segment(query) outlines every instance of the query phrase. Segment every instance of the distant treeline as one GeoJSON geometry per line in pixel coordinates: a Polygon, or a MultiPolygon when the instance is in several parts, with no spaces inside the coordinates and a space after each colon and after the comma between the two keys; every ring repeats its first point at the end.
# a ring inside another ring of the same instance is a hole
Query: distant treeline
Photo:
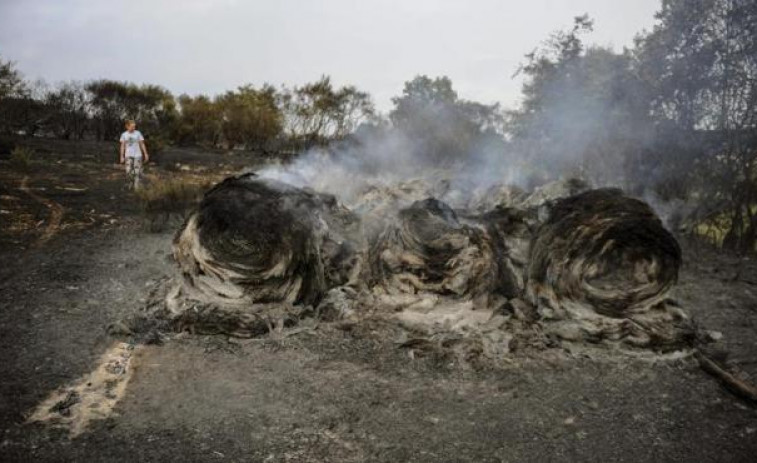
{"type": "Polygon", "coordinates": [[[0,131],[31,136],[45,136],[77,140],[84,139],[109,140],[116,139],[122,130],[124,119],[137,119],[141,131],[151,138],[151,143],[251,149],[255,150],[296,149],[342,137],[351,132],[357,125],[373,116],[374,107],[368,94],[350,86],[336,88],[328,77],[300,87],[276,89],[268,84],[258,88],[248,84],[213,98],[204,95],[191,96],[183,94],[176,97],[159,85],[144,85],[108,80],[95,80],[87,82],[70,81],[49,86],[43,82],[25,82],[10,62],[0,62],[0,131]]]}
{"type": "Polygon", "coordinates": [[[182,95],[175,97],[163,87],[110,81],[68,82],[49,88],[25,82],[10,62],[0,62],[0,132],[73,138],[113,139],[121,129],[123,119],[134,118],[153,143],[267,150],[300,150],[349,137],[352,132],[396,134],[417,142],[414,148],[438,164],[451,160],[481,159],[481,152],[494,153],[518,171],[521,183],[568,175],[582,176],[600,185],[617,185],[649,200],[671,205],[682,217],[671,222],[696,233],[710,233],[714,241],[730,249],[752,252],[757,242],[757,3],[753,0],[663,0],[653,28],[640,34],[632,47],[619,52],[603,47],[587,46],[582,37],[594,26],[587,16],[575,18],[574,27],[554,34],[526,58],[518,72],[525,78],[521,105],[512,111],[459,98],[449,78],[419,76],[406,83],[388,116],[377,115],[369,95],[352,86],[336,87],[328,77],[300,87],[287,88],[243,86],[216,97],[182,95]]]}

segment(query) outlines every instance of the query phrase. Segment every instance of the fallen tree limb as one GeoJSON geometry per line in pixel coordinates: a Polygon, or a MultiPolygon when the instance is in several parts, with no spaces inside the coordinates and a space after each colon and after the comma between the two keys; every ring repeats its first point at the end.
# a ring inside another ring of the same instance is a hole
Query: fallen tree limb
{"type": "Polygon", "coordinates": [[[694,355],[703,370],[719,379],[729,390],[740,397],[751,401],[757,403],[757,388],[750,384],[738,378],[727,371],[715,362],[699,351],[696,351],[694,355]]]}

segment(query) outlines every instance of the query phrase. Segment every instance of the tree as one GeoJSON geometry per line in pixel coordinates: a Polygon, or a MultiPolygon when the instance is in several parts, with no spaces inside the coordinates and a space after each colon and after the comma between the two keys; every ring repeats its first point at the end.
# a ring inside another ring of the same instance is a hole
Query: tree
{"type": "Polygon", "coordinates": [[[105,80],[89,82],[86,87],[92,98],[94,130],[98,140],[114,139],[120,132],[123,125],[123,121],[128,117],[125,106],[123,102],[128,92],[128,85],[120,82],[105,80]]]}
{"type": "Polygon", "coordinates": [[[664,0],[654,30],[638,39],[637,54],[640,72],[655,90],[651,110],[657,120],[665,127],[677,150],[691,153],[684,168],[692,172],[691,179],[700,181],[696,185],[700,203],[713,205],[727,203],[730,226],[724,241],[725,246],[742,251],[753,250],[757,241],[757,216],[754,206],[757,201],[757,4],[752,0],[664,0]]]}
{"type": "Polygon", "coordinates": [[[230,91],[219,97],[216,102],[221,119],[221,133],[230,147],[241,146],[249,149],[268,150],[283,131],[283,116],[277,104],[277,94],[274,87],[267,85],[257,89],[250,85],[240,86],[236,91],[230,91]]]}
{"type": "Polygon", "coordinates": [[[146,135],[159,135],[165,138],[178,116],[175,100],[169,91],[159,86],[153,85],[146,85],[138,86],[131,83],[106,80],[99,80],[88,83],[86,89],[90,93],[94,119],[96,123],[95,131],[98,139],[103,140],[117,137],[122,128],[124,119],[134,119],[139,122],[140,128],[146,135]]]}
{"type": "Polygon", "coordinates": [[[648,169],[646,158],[651,149],[654,129],[648,110],[649,97],[646,85],[635,72],[633,57],[630,52],[617,53],[608,48],[584,46],[582,36],[593,29],[593,21],[586,16],[575,17],[572,29],[554,33],[543,46],[526,56],[526,62],[519,70],[525,77],[522,106],[509,114],[507,130],[517,152],[522,153],[534,168],[536,177],[551,178],[571,173],[587,178],[600,185],[615,184],[639,193],[646,187],[636,182],[641,176],[649,185],[650,177],[639,173],[648,169]]]}
{"type": "Polygon", "coordinates": [[[16,67],[14,62],[0,60],[0,132],[9,133],[23,133],[31,136],[40,128],[42,116],[41,105],[31,97],[31,91],[28,85],[23,79],[16,67]]]}
{"type": "Polygon", "coordinates": [[[346,136],[354,132],[359,125],[367,121],[375,116],[375,109],[369,94],[359,90],[354,86],[346,86],[341,88],[336,92],[335,99],[335,109],[332,114],[334,121],[334,129],[330,137],[337,139],[342,139],[346,136]]]}
{"type": "Polygon", "coordinates": [[[290,90],[285,88],[278,99],[285,116],[286,130],[295,143],[303,147],[326,143],[331,140],[338,140],[353,132],[358,125],[374,116],[375,112],[374,107],[369,95],[353,86],[335,88],[329,77],[324,76],[317,81],[290,90]]]}
{"type": "Polygon", "coordinates": [[[46,93],[43,101],[48,110],[49,118],[47,124],[57,137],[65,139],[82,139],[90,124],[90,115],[92,111],[91,96],[87,91],[83,82],[71,81],[59,84],[57,88],[46,93]]]}
{"type": "Polygon", "coordinates": [[[210,147],[216,146],[219,140],[221,116],[218,106],[209,98],[203,94],[194,97],[185,94],[178,96],[178,102],[180,114],[174,125],[172,135],[175,142],[182,145],[196,145],[210,147]]]}
{"type": "Polygon", "coordinates": [[[27,88],[20,73],[16,68],[14,63],[10,61],[4,61],[0,57],[0,100],[11,97],[17,98],[18,97],[26,96],[27,92],[27,88]]]}
{"type": "Polygon", "coordinates": [[[433,79],[423,74],[405,83],[401,96],[393,98],[394,107],[388,116],[394,127],[413,141],[419,151],[417,154],[431,160],[443,162],[463,159],[473,154],[485,137],[499,131],[503,120],[498,105],[487,105],[460,99],[454,90],[450,79],[446,76],[433,79]]]}

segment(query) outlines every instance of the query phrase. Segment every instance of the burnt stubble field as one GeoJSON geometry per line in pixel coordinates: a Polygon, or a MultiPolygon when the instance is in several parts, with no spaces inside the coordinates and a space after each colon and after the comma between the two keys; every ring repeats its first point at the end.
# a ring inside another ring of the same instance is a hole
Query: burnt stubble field
{"type": "MultiPolygon", "coordinates": [[[[378,318],[316,322],[313,318],[251,339],[186,332],[164,335],[156,342],[144,342],[117,324],[142,310],[155,286],[176,272],[170,244],[182,220],[144,211],[144,203],[124,187],[123,171],[113,164],[113,147],[107,144],[63,142],[32,142],[38,156],[25,166],[0,158],[0,273],[0,461],[314,461],[752,461],[757,453],[757,409],[702,370],[691,355],[633,356],[590,348],[523,349],[498,358],[462,357],[443,344],[413,343],[397,325],[378,318]],[[103,354],[119,342],[132,348],[128,384],[112,410],[73,435],[69,427],[28,421],[35,408],[54,393],[92,372],[103,354]]],[[[683,267],[671,297],[703,329],[718,339],[708,353],[748,383],[757,377],[757,266],[751,258],[739,258],[682,240],[683,267]]],[[[147,172],[149,182],[219,180],[244,168],[262,166],[252,155],[166,149],[147,172]]]]}

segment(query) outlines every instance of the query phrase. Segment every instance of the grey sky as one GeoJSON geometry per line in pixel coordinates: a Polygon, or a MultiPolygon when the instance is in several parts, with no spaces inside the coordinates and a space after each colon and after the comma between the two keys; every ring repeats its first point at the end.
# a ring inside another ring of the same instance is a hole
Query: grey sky
{"type": "Polygon", "coordinates": [[[0,0],[0,55],[15,62],[28,79],[43,78],[50,82],[73,79],[107,78],[164,85],[175,93],[217,93],[245,83],[299,84],[329,73],[338,84],[351,83],[370,92],[381,110],[389,109],[391,97],[400,93],[403,82],[418,74],[449,75],[461,97],[487,102],[500,102],[512,107],[518,101],[520,81],[511,77],[524,56],[555,30],[569,27],[574,16],[587,13],[596,20],[591,42],[620,48],[631,44],[634,34],[651,25],[660,0],[272,0],[268,1],[200,0],[88,0],[0,0]]]}

